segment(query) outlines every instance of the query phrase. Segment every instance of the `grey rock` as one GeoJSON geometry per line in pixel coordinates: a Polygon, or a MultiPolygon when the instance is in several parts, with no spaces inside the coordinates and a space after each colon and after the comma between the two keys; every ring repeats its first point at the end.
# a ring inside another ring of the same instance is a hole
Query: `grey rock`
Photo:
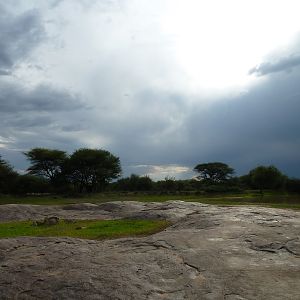
{"type": "Polygon", "coordinates": [[[79,204],[74,204],[66,205],[61,208],[64,210],[75,210],[84,211],[97,210],[102,209],[99,206],[99,205],[88,203],[77,203],[79,204]]]}
{"type": "Polygon", "coordinates": [[[59,218],[55,216],[49,216],[51,217],[46,217],[42,220],[39,220],[33,221],[32,225],[35,226],[40,226],[44,225],[48,226],[57,225],[59,222],[59,218]]]}
{"type": "Polygon", "coordinates": [[[102,241],[67,238],[54,238],[23,237],[0,240],[0,299],[146,299],[224,299],[228,300],[291,299],[300,299],[300,212],[258,207],[222,207],[176,201],[161,203],[117,202],[98,205],[64,206],[56,206],[4,205],[0,206],[0,221],[35,219],[44,216],[55,215],[63,219],[107,219],[149,217],[169,219],[173,224],[162,232],[150,236],[137,238],[126,238],[102,241]]]}

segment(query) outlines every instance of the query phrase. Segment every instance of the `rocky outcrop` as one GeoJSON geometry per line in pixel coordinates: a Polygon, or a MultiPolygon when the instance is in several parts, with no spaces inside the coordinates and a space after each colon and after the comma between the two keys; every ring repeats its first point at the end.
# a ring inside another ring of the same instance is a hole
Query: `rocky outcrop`
{"type": "Polygon", "coordinates": [[[174,224],[163,231],[152,236],[101,241],[66,238],[34,238],[24,237],[0,240],[0,299],[156,299],[224,299],[228,300],[257,299],[300,299],[300,212],[267,208],[251,207],[221,207],[177,201],[161,203],[117,202],[99,205],[91,204],[83,204],[59,207],[20,205],[0,205],[0,220],[7,220],[41,219],[50,215],[72,220],[78,219],[155,218],[169,220],[174,224]]]}

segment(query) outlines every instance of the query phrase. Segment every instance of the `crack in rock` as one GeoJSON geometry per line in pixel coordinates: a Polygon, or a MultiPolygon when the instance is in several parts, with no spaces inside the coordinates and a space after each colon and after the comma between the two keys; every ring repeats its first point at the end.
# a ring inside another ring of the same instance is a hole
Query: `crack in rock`
{"type": "Polygon", "coordinates": [[[284,248],[286,250],[290,253],[296,256],[300,256],[300,240],[299,238],[295,238],[295,239],[290,240],[285,243],[284,248]]]}
{"type": "Polygon", "coordinates": [[[276,253],[280,250],[284,249],[285,250],[291,254],[296,256],[300,256],[300,242],[298,238],[291,239],[285,242],[277,242],[277,241],[265,244],[257,242],[253,242],[250,238],[246,238],[245,241],[251,243],[250,247],[252,250],[259,251],[263,251],[271,253],[276,253]]]}

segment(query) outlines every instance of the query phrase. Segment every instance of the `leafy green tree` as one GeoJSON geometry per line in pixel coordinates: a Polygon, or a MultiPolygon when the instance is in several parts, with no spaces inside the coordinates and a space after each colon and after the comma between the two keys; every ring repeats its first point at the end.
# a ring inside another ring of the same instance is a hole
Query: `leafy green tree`
{"type": "Polygon", "coordinates": [[[198,178],[198,179],[207,181],[217,183],[225,181],[230,178],[234,173],[234,169],[230,167],[226,164],[221,162],[214,162],[210,163],[198,164],[193,170],[199,173],[198,178]]]}
{"type": "Polygon", "coordinates": [[[140,176],[135,174],[131,174],[131,176],[129,177],[119,179],[116,183],[115,186],[116,189],[122,191],[147,191],[152,190],[153,186],[153,182],[151,178],[147,176],[140,176]]]}
{"type": "Polygon", "coordinates": [[[48,193],[52,191],[51,186],[49,182],[46,178],[27,174],[25,175],[19,175],[15,181],[14,185],[14,189],[13,193],[15,194],[19,194],[36,193],[48,193]]]}
{"type": "Polygon", "coordinates": [[[27,158],[31,163],[31,165],[27,170],[30,175],[35,175],[47,178],[52,182],[58,174],[60,174],[62,170],[64,164],[67,159],[67,156],[65,151],[42,148],[34,148],[29,151],[24,153],[27,158]]]}
{"type": "Polygon", "coordinates": [[[286,187],[287,191],[292,192],[300,193],[300,179],[294,178],[288,178],[286,182],[286,187]]]}
{"type": "Polygon", "coordinates": [[[17,177],[19,176],[17,172],[15,172],[8,162],[7,162],[0,157],[0,193],[8,193],[13,191],[13,189],[14,183],[17,177]]]}
{"type": "Polygon", "coordinates": [[[249,176],[254,187],[259,189],[262,194],[264,189],[274,189],[282,187],[285,181],[286,177],[274,166],[259,166],[249,172],[249,176]]]}
{"type": "Polygon", "coordinates": [[[248,174],[238,177],[238,184],[243,188],[249,188],[253,187],[253,186],[250,174],[248,174]]]}
{"type": "Polygon", "coordinates": [[[164,179],[157,182],[157,186],[160,191],[167,192],[174,192],[178,190],[179,190],[179,181],[176,180],[175,177],[166,176],[164,179]]]}
{"type": "Polygon", "coordinates": [[[121,172],[120,160],[108,151],[99,149],[91,149],[83,148],[78,150],[77,150],[72,154],[68,160],[64,171],[67,175],[69,180],[72,182],[79,192],[89,192],[102,191],[105,187],[110,181],[119,177],[121,172]]]}

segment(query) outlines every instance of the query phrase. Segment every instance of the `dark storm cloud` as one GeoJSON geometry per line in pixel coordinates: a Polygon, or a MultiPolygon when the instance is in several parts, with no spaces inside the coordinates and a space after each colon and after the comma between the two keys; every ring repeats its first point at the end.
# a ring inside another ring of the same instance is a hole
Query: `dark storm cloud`
{"type": "Polygon", "coordinates": [[[195,109],[189,118],[187,126],[187,133],[193,147],[187,149],[188,156],[181,158],[189,165],[198,161],[211,161],[222,160],[233,165],[242,174],[258,164],[274,164],[290,175],[299,176],[300,164],[300,158],[297,149],[300,149],[300,141],[299,137],[300,127],[300,120],[298,116],[300,109],[300,89],[299,85],[300,71],[280,76],[274,76],[266,84],[252,88],[247,94],[212,106],[207,110],[195,109]]]}
{"type": "MultiPolygon", "coordinates": [[[[134,173],[163,174],[162,178],[168,175],[180,178],[193,176],[192,168],[198,163],[212,161],[224,161],[236,169],[238,174],[244,173],[258,164],[274,164],[290,175],[300,176],[299,141],[300,122],[298,115],[300,108],[299,100],[300,90],[300,51],[295,47],[276,59],[268,60],[248,72],[258,77],[269,74],[268,79],[251,78],[262,82],[249,88],[248,92],[237,97],[216,99],[211,95],[206,100],[202,93],[206,83],[200,82],[196,93],[187,82],[176,56],[176,47],[161,31],[160,17],[152,19],[139,1],[126,1],[108,0],[90,1],[86,0],[74,1],[54,0],[50,2],[37,1],[19,2],[19,13],[10,3],[10,10],[6,10],[0,5],[0,144],[1,153],[19,169],[25,168],[26,164],[22,151],[35,147],[57,148],[71,152],[78,147],[105,148],[120,157],[125,174],[134,173]],[[39,10],[23,10],[39,6],[39,10]]],[[[148,6],[156,10],[157,2],[148,6]]]]}
{"type": "MultiPolygon", "coordinates": [[[[260,164],[266,165],[273,164],[290,176],[300,176],[300,159],[298,151],[300,144],[299,134],[300,130],[300,120],[299,116],[300,106],[300,70],[291,73],[272,76],[268,82],[253,87],[245,94],[232,98],[227,98],[211,104],[202,104],[195,99],[192,105],[176,100],[184,96],[166,95],[159,100],[160,110],[154,110],[151,115],[151,104],[143,110],[139,109],[140,115],[136,112],[134,117],[121,125],[117,122],[110,135],[115,136],[114,144],[111,145],[111,150],[120,155],[124,167],[134,172],[149,173],[150,170],[134,169],[134,165],[161,165],[176,164],[193,168],[197,163],[213,161],[222,161],[234,167],[238,174],[243,174],[260,164]],[[147,127],[148,122],[152,123],[151,128],[147,127]]],[[[155,108],[155,101],[152,102],[155,108]]]]}
{"type": "Polygon", "coordinates": [[[3,113],[35,112],[47,112],[68,111],[75,110],[80,108],[84,108],[84,104],[81,103],[79,99],[74,96],[70,95],[67,91],[61,90],[50,86],[42,85],[36,87],[32,89],[28,89],[18,84],[9,84],[6,82],[0,82],[0,112],[3,113]]]}
{"type": "Polygon", "coordinates": [[[262,76],[271,73],[286,71],[288,72],[293,70],[294,68],[299,67],[300,63],[300,55],[291,55],[287,57],[283,57],[274,62],[265,62],[249,70],[249,74],[253,74],[257,76],[262,76]]]}
{"type": "Polygon", "coordinates": [[[77,138],[71,135],[67,136],[66,132],[70,132],[70,129],[65,131],[65,128],[73,127],[84,118],[80,116],[86,113],[87,109],[85,105],[81,102],[79,98],[71,95],[66,91],[61,90],[46,86],[39,86],[33,89],[26,89],[22,86],[17,84],[9,85],[0,82],[0,137],[8,138],[7,147],[26,149],[27,147],[31,148],[33,145],[40,146],[44,145],[50,147],[56,145],[65,146],[63,145],[68,139],[68,144],[76,143],[77,138]],[[9,142],[10,137],[13,137],[14,143],[9,142]]]}
{"type": "Polygon", "coordinates": [[[71,124],[67,124],[69,125],[63,126],[61,127],[62,131],[67,132],[78,132],[89,129],[89,126],[87,124],[73,123],[71,124]]]}
{"type": "Polygon", "coordinates": [[[15,64],[16,64],[26,57],[35,46],[40,43],[45,34],[43,26],[39,14],[37,10],[30,10],[16,16],[6,11],[4,7],[0,3],[0,75],[6,75],[10,73],[15,64]]]}
{"type": "MultiPolygon", "coordinates": [[[[102,128],[109,136],[113,136],[114,138],[110,146],[115,152],[119,152],[122,156],[124,163],[132,165],[137,164],[176,163],[172,158],[163,157],[165,154],[170,155],[178,150],[172,149],[172,145],[183,141],[180,133],[185,119],[189,111],[188,105],[185,101],[184,96],[165,92],[156,92],[152,90],[145,90],[134,97],[131,101],[132,108],[129,112],[121,114],[115,122],[110,122],[108,127],[103,124],[102,128]],[[169,151],[165,152],[168,147],[169,151]]],[[[105,119],[104,122],[108,123],[105,119]]]]}
{"type": "Polygon", "coordinates": [[[1,123],[5,126],[3,127],[8,127],[17,129],[22,130],[26,128],[27,130],[36,127],[46,126],[50,125],[53,121],[53,119],[49,116],[42,116],[22,115],[17,113],[11,117],[3,118],[1,123]]]}
{"type": "MultiPolygon", "coordinates": [[[[26,163],[22,155],[21,151],[37,146],[64,148],[73,148],[77,143],[77,138],[71,135],[65,134],[64,128],[72,127],[75,120],[79,121],[82,119],[81,115],[78,111],[84,112],[87,108],[80,97],[63,88],[59,88],[52,84],[36,84],[29,87],[19,76],[15,74],[15,68],[25,62],[28,66],[29,72],[32,67],[31,61],[33,52],[45,41],[46,34],[44,30],[44,25],[38,10],[28,10],[19,14],[13,14],[9,12],[14,10],[7,10],[0,3],[0,76],[0,110],[0,141],[1,153],[7,155],[8,160],[12,161],[18,168],[23,168],[26,163]]],[[[43,73],[43,68],[38,70],[43,73]]]]}

